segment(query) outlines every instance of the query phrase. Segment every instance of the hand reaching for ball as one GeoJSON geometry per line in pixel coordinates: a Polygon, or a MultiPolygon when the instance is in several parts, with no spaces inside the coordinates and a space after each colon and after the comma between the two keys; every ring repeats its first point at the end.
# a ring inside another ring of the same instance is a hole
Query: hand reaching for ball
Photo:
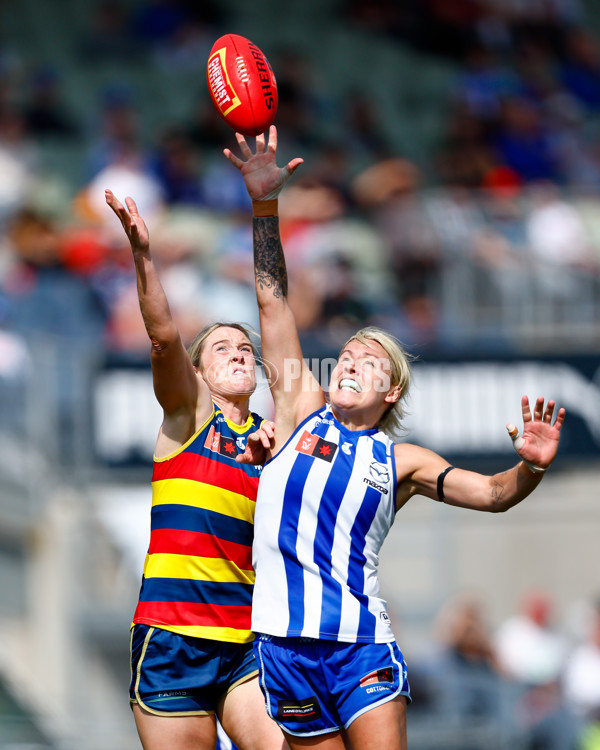
{"type": "Polygon", "coordinates": [[[229,149],[224,149],[224,154],[229,161],[240,170],[249,194],[252,200],[270,200],[276,198],[281,190],[297,168],[305,161],[299,157],[292,159],[285,167],[278,167],[276,162],[277,140],[277,128],[273,125],[269,128],[268,145],[264,133],[256,137],[256,151],[253,153],[244,136],[236,132],[236,138],[243,158],[239,158],[229,149]]]}

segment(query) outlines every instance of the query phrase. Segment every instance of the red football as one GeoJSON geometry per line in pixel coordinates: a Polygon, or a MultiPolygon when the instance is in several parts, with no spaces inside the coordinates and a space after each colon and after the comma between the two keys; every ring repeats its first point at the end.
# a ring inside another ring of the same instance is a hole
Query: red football
{"type": "Polygon", "coordinates": [[[261,50],[252,42],[244,37],[234,34],[226,34],[215,41],[209,56],[207,66],[207,76],[208,88],[213,102],[223,120],[234,130],[248,136],[254,136],[265,132],[274,121],[278,102],[277,84],[269,62],[261,50]]]}

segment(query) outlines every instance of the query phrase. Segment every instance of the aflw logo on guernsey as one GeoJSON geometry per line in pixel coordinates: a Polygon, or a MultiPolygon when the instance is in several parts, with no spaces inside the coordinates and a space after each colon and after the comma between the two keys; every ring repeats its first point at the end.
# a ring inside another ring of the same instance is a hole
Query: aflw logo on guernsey
{"type": "Polygon", "coordinates": [[[327,441],[322,438],[307,431],[304,431],[295,448],[297,451],[307,455],[320,458],[325,460],[331,462],[337,450],[338,446],[334,442],[327,441]]]}
{"type": "Polygon", "coordinates": [[[211,89],[215,98],[216,103],[224,115],[226,115],[242,103],[231,85],[225,63],[225,48],[215,51],[208,63],[208,76],[211,89]]]}
{"type": "Polygon", "coordinates": [[[205,441],[204,447],[214,452],[227,456],[235,456],[237,452],[234,442],[231,438],[223,437],[221,433],[215,431],[214,424],[210,429],[205,441]]]}

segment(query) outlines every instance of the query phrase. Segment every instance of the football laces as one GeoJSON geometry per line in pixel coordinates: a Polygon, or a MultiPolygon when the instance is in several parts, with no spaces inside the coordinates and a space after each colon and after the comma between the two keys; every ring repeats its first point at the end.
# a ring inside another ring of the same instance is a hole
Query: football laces
{"type": "Polygon", "coordinates": [[[243,56],[238,56],[235,60],[238,72],[239,77],[242,82],[246,84],[248,83],[250,79],[243,56]]]}

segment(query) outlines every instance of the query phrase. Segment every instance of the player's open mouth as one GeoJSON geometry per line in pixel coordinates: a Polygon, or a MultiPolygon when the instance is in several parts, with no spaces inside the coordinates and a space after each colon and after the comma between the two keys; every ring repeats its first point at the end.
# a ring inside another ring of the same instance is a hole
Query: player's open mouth
{"type": "Polygon", "coordinates": [[[339,383],[339,388],[340,390],[344,389],[348,389],[360,394],[362,390],[360,386],[355,380],[348,378],[343,378],[339,383]]]}

